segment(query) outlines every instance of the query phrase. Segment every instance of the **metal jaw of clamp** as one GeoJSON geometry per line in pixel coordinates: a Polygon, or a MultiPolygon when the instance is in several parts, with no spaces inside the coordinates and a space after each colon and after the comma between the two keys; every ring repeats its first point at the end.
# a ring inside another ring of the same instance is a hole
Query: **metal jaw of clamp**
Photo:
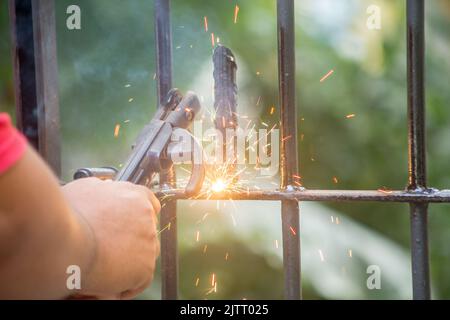
{"type": "Polygon", "coordinates": [[[133,146],[133,150],[123,167],[119,172],[113,168],[108,167],[102,168],[86,168],[78,169],[73,179],[88,177],[113,178],[118,181],[127,181],[137,184],[150,186],[153,176],[157,173],[164,173],[171,169],[174,163],[188,161],[192,163],[191,176],[185,188],[186,195],[190,196],[199,192],[204,181],[205,169],[203,162],[203,151],[201,146],[187,129],[190,125],[201,108],[199,99],[193,92],[189,92],[183,97],[178,89],[171,89],[168,94],[164,105],[160,107],[154,117],[142,130],[133,146]]]}

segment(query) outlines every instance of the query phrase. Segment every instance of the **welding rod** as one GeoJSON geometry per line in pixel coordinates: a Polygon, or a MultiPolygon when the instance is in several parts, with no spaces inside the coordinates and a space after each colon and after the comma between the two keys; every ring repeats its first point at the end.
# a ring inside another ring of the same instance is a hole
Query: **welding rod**
{"type": "Polygon", "coordinates": [[[236,76],[237,66],[234,55],[230,49],[219,44],[214,50],[213,59],[214,69],[213,73],[214,81],[214,106],[216,114],[215,115],[215,127],[221,132],[223,141],[224,141],[222,159],[226,162],[228,155],[227,149],[233,152],[232,156],[233,161],[230,169],[234,170],[233,168],[236,161],[236,145],[237,141],[235,133],[238,124],[237,113],[237,91],[236,76]],[[228,142],[227,131],[233,130],[231,141],[228,142]]]}

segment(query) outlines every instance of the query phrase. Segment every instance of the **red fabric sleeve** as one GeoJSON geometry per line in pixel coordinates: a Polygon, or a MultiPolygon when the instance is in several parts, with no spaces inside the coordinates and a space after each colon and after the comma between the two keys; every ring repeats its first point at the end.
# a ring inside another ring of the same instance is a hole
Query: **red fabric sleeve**
{"type": "Polygon", "coordinates": [[[27,143],[25,137],[15,129],[11,123],[10,117],[5,113],[0,113],[0,174],[4,173],[22,157],[26,149],[27,143]]]}

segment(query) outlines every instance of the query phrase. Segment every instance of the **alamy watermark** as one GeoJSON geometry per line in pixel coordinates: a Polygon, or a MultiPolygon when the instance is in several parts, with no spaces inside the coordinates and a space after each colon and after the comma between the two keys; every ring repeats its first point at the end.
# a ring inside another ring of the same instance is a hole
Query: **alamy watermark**
{"type": "Polygon", "coordinates": [[[381,8],[377,5],[373,5],[368,6],[365,12],[369,15],[366,22],[366,25],[369,30],[380,30],[381,28],[381,8]]]}
{"type": "Polygon", "coordinates": [[[69,265],[66,270],[66,274],[70,275],[66,278],[66,286],[68,290],[80,290],[81,288],[81,268],[77,265],[69,265]]]}
{"type": "Polygon", "coordinates": [[[381,268],[377,265],[369,265],[366,270],[366,273],[371,275],[367,278],[366,285],[369,290],[375,290],[373,289],[380,290],[381,288],[381,268]]]}
{"type": "Polygon", "coordinates": [[[193,128],[193,134],[186,130],[180,129],[175,129],[172,134],[171,141],[168,148],[171,160],[175,163],[180,164],[188,163],[212,165],[225,165],[229,164],[244,165],[255,165],[258,169],[261,175],[272,176],[278,174],[279,164],[279,152],[280,136],[279,129],[257,129],[228,128],[223,130],[219,130],[215,128],[204,128],[203,121],[194,121],[193,128]]]}
{"type": "Polygon", "coordinates": [[[70,30],[80,30],[81,28],[81,10],[79,6],[77,5],[69,5],[66,10],[66,13],[69,15],[66,20],[66,27],[70,30]]]}

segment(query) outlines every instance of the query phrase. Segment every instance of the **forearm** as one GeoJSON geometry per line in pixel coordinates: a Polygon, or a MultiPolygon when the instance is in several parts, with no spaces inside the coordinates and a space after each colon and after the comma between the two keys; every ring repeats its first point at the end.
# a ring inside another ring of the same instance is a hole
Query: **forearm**
{"type": "Polygon", "coordinates": [[[84,274],[89,272],[89,267],[95,255],[95,246],[92,233],[87,225],[69,206],[61,191],[56,179],[44,162],[38,157],[32,149],[28,148],[21,160],[0,177],[0,298],[61,298],[74,292],[67,291],[66,282],[67,276],[66,272],[68,265],[78,265],[81,269],[81,280],[84,274]]]}

